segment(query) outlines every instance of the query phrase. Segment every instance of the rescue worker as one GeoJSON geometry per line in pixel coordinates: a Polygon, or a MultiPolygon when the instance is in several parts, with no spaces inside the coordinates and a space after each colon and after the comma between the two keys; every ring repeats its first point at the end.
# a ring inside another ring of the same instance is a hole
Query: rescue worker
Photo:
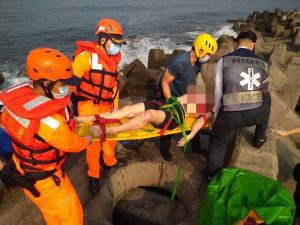
{"type": "MultiPolygon", "coordinates": [[[[122,45],[126,43],[123,37],[124,33],[122,26],[115,20],[110,18],[103,18],[97,24],[95,33],[98,37],[98,42],[78,41],[76,43],[78,48],[74,55],[73,70],[80,83],[77,88],[73,103],[79,116],[88,115],[95,115],[110,111],[118,107],[118,83],[117,79],[118,75],[118,65],[121,59],[121,55],[120,50],[122,45]]],[[[102,147],[103,155],[103,162],[109,167],[114,166],[117,162],[114,151],[116,145],[116,141],[95,142],[87,148],[86,159],[88,165],[89,189],[92,194],[96,194],[99,192],[100,182],[100,164],[99,160],[100,156],[100,150],[102,147]]]]}
{"type": "Polygon", "coordinates": [[[8,88],[0,93],[0,100],[5,105],[1,117],[1,123],[9,135],[12,141],[14,150],[13,156],[13,160],[2,168],[1,174],[1,178],[6,186],[20,186],[24,188],[24,193],[41,211],[45,220],[48,225],[83,225],[83,212],[81,204],[76,192],[68,177],[64,172],[62,167],[70,152],[78,152],[83,150],[88,146],[91,141],[91,137],[81,137],[74,134],[75,124],[68,109],[70,98],[68,85],[73,85],[76,80],[73,76],[71,61],[62,53],[56,50],[49,48],[39,48],[31,51],[28,56],[26,62],[26,73],[33,83],[25,83],[8,88]]]}
{"type": "Polygon", "coordinates": [[[270,107],[271,99],[268,90],[268,63],[263,60],[254,53],[254,48],[257,37],[253,31],[241,31],[235,41],[237,49],[231,53],[223,57],[218,61],[215,80],[215,105],[213,110],[215,122],[211,134],[208,155],[208,159],[207,178],[208,180],[218,172],[223,167],[226,150],[234,141],[236,129],[256,125],[253,141],[253,146],[259,148],[265,143],[266,139],[265,133],[267,129],[270,112],[270,107]]]}
{"type": "MultiPolygon", "coordinates": [[[[183,95],[187,93],[187,86],[191,84],[195,84],[196,80],[196,75],[201,71],[201,65],[209,60],[210,56],[215,54],[217,50],[218,46],[216,41],[209,33],[203,33],[197,36],[190,51],[188,51],[177,56],[168,64],[166,69],[158,84],[158,100],[165,102],[166,99],[170,99],[172,95],[173,96],[178,97],[183,95]]],[[[171,144],[171,135],[167,135],[160,138],[160,148],[161,156],[167,161],[172,161],[172,156],[169,151],[171,144]]],[[[194,139],[191,140],[192,148],[194,151],[200,147],[200,140],[197,134],[194,139]]]]}
{"type": "MultiPolygon", "coordinates": [[[[7,133],[3,128],[0,123],[0,161],[2,157],[9,160],[9,158],[10,160],[12,155],[13,149],[10,138],[9,137],[7,133]]],[[[1,115],[3,107],[2,103],[0,101],[0,120],[1,122],[1,115]]]]}

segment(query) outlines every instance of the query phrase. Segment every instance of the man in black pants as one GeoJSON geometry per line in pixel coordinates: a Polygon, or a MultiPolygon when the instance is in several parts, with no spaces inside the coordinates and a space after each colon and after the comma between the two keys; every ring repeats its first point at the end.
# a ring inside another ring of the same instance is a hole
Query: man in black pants
{"type": "MultiPolygon", "coordinates": [[[[191,50],[183,53],[177,56],[168,64],[166,69],[164,73],[159,82],[158,89],[158,100],[165,102],[166,99],[170,99],[172,95],[173,96],[178,97],[183,95],[187,93],[187,86],[191,84],[195,84],[195,79],[198,72],[200,72],[201,64],[206,62],[209,60],[210,56],[215,54],[218,48],[217,43],[211,35],[207,33],[202,33],[196,38],[194,42],[191,50]]],[[[172,156],[169,151],[171,144],[171,134],[166,136],[161,137],[160,142],[160,150],[162,157],[167,161],[172,161],[172,156]]],[[[196,137],[190,141],[193,149],[198,149],[200,144],[199,138],[196,134],[196,137]]]]}
{"type": "Polygon", "coordinates": [[[208,159],[207,178],[209,179],[222,169],[227,148],[233,143],[237,129],[256,125],[252,146],[259,148],[266,142],[266,137],[265,133],[267,129],[270,112],[271,99],[268,90],[268,64],[263,60],[253,53],[255,44],[257,38],[254,32],[250,31],[242,31],[235,40],[237,47],[235,51],[221,58],[218,63],[215,81],[215,99],[214,114],[215,122],[211,134],[208,155],[208,159]]]}

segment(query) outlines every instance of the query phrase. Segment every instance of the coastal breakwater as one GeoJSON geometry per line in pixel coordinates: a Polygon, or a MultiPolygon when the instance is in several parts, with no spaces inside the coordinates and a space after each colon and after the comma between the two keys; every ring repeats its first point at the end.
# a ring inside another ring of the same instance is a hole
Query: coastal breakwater
{"type": "MultiPolygon", "coordinates": [[[[86,168],[84,153],[74,154],[67,163],[67,171],[79,195],[85,211],[86,224],[93,225],[111,225],[113,220],[113,212],[116,208],[121,211],[123,217],[129,217],[137,221],[145,221],[149,224],[196,224],[199,206],[202,198],[199,188],[202,172],[205,167],[205,162],[197,155],[190,154],[185,161],[185,167],[178,191],[178,204],[166,203],[156,197],[152,197],[134,204],[134,200],[142,198],[140,193],[145,196],[148,190],[135,190],[142,186],[155,187],[170,191],[177,172],[180,156],[180,151],[173,141],[171,150],[175,159],[171,162],[164,162],[159,155],[157,141],[146,140],[144,143],[137,142],[134,151],[127,150],[119,144],[117,148],[117,157],[126,161],[126,165],[121,166],[112,171],[104,178],[100,194],[94,197],[89,194],[85,172],[86,168]],[[169,211],[158,214],[157,209],[167,204],[169,211]],[[185,211],[182,215],[174,216],[179,212],[175,209],[183,207],[185,211]],[[151,212],[152,217],[147,216],[147,211],[151,212]],[[128,198],[131,204],[128,208],[128,198]],[[123,205],[117,202],[127,202],[123,205]],[[156,207],[150,207],[153,202],[156,207]]],[[[235,19],[231,21],[236,32],[247,29],[254,30],[258,37],[255,52],[270,64],[270,91],[272,99],[270,126],[280,129],[289,129],[300,126],[300,120],[297,110],[300,92],[300,11],[294,11],[284,12],[279,9],[272,12],[255,12],[246,19],[235,19]]],[[[237,137],[237,142],[228,165],[240,167],[254,171],[277,180],[286,185],[293,192],[294,185],[291,179],[293,166],[300,161],[299,147],[300,135],[293,135],[276,142],[272,134],[268,132],[268,141],[262,150],[255,150],[249,144],[251,128],[240,132],[237,137]]],[[[120,88],[121,106],[145,99],[150,99],[154,98],[156,83],[162,74],[167,63],[176,55],[183,51],[176,50],[171,54],[165,54],[161,49],[153,49],[149,51],[148,65],[144,65],[141,61],[137,59],[122,69],[124,75],[120,82],[120,88]]],[[[0,187],[0,224],[45,224],[37,208],[23,196],[20,189],[15,189],[8,191],[0,187]]],[[[216,65],[219,58],[233,50],[233,36],[222,35],[218,40],[219,49],[216,55],[207,63],[203,65],[201,73],[197,80],[198,83],[213,85],[216,65]]],[[[19,76],[25,76],[22,71],[19,76]]]]}

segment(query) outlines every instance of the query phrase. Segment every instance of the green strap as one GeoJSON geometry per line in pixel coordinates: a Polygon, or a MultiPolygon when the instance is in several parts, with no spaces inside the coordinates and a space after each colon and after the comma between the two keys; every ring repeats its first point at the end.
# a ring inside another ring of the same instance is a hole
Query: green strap
{"type": "Polygon", "coordinates": [[[186,152],[187,148],[187,134],[186,136],[187,126],[185,120],[185,113],[180,103],[177,99],[176,97],[172,96],[170,100],[168,98],[167,100],[167,104],[159,108],[164,109],[167,111],[171,114],[171,118],[177,123],[180,128],[181,129],[184,140],[184,149],[182,153],[180,164],[178,169],[174,185],[173,186],[171,200],[174,200],[178,187],[180,181],[180,177],[181,177],[184,159],[184,156],[186,152]],[[175,106],[178,106],[180,112],[177,110],[175,106]],[[180,118],[181,118],[183,119],[182,123],[181,123],[180,118]],[[179,113],[181,114],[181,117],[179,116],[179,113]]]}

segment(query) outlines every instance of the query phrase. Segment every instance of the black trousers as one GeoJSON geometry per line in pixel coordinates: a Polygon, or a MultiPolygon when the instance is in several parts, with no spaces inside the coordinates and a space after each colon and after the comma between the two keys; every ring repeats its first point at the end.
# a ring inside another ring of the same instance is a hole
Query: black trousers
{"type": "Polygon", "coordinates": [[[269,93],[263,93],[263,99],[264,101],[262,106],[256,109],[249,110],[243,111],[225,111],[221,108],[219,112],[215,122],[211,133],[208,153],[208,157],[207,176],[213,176],[222,169],[228,147],[234,143],[235,136],[237,129],[256,125],[255,133],[253,138],[260,139],[265,137],[265,133],[268,127],[268,124],[270,113],[271,98],[269,93]]]}

